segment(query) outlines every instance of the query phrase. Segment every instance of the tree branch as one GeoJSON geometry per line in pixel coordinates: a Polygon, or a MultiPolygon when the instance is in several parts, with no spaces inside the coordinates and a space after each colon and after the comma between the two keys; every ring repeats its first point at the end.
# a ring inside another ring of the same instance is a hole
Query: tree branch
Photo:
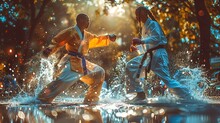
{"type": "Polygon", "coordinates": [[[191,8],[195,8],[187,1],[182,3],[188,8],[189,10],[190,8],[191,13],[192,11],[194,15],[196,15],[195,10],[191,8]]]}
{"type": "Polygon", "coordinates": [[[34,1],[35,0],[30,0],[30,4],[31,14],[31,19],[30,17],[31,24],[31,26],[34,21],[36,8],[35,10],[34,1]]]}
{"type": "Polygon", "coordinates": [[[44,11],[44,10],[46,6],[50,1],[51,0],[44,0],[41,7],[39,12],[36,18],[35,19],[35,20],[37,23],[42,15],[43,15],[44,11]]]}

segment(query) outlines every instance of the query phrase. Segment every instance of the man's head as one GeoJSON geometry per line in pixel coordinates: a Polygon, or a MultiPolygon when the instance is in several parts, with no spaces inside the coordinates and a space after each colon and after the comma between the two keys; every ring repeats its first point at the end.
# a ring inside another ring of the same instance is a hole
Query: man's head
{"type": "Polygon", "coordinates": [[[146,23],[144,22],[147,20],[148,16],[148,11],[146,7],[142,6],[141,6],[137,8],[135,12],[136,16],[136,19],[140,22],[146,23]]]}
{"type": "Polygon", "coordinates": [[[88,28],[90,23],[90,21],[89,17],[85,14],[78,14],[76,18],[77,26],[78,24],[79,28],[84,29],[88,28]]]}

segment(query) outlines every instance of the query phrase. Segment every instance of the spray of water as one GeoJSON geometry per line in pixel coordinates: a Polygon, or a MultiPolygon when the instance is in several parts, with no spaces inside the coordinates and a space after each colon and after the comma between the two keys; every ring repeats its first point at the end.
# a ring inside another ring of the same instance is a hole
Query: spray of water
{"type": "Polygon", "coordinates": [[[110,81],[109,88],[110,89],[105,89],[105,88],[102,90],[101,97],[102,100],[107,100],[109,103],[109,101],[116,102],[124,100],[126,97],[126,83],[125,85],[126,80],[126,76],[125,69],[126,65],[127,53],[124,53],[120,56],[122,57],[119,57],[115,68],[113,68],[111,74],[112,72],[112,78],[108,81],[110,81]]]}
{"type": "MultiPolygon", "coordinates": [[[[178,59],[177,69],[178,67],[178,69],[174,74],[173,78],[178,81],[189,89],[191,93],[196,99],[203,100],[205,99],[204,93],[205,91],[208,87],[207,82],[207,78],[203,69],[199,67],[194,67],[196,66],[191,64],[190,58],[191,52],[185,52],[184,55],[183,54],[183,52],[178,53],[177,55],[186,56],[187,58],[182,58],[178,59]],[[189,62],[186,62],[187,60],[188,59],[189,62]]],[[[102,99],[107,100],[117,101],[121,101],[130,97],[126,97],[126,87],[126,78],[125,71],[127,55],[126,53],[123,53],[121,57],[118,60],[115,68],[111,70],[113,74],[114,73],[112,78],[110,81],[110,89],[105,89],[102,94],[102,99]]],[[[157,101],[168,102],[173,101],[175,102],[177,98],[174,95],[170,94],[168,90],[165,91],[165,96],[159,95],[153,95],[153,97],[158,97],[156,98],[149,98],[148,102],[157,101]]],[[[146,90],[146,93],[148,93],[148,90],[146,90]]],[[[132,96],[134,95],[129,95],[132,96]]]]}
{"type": "Polygon", "coordinates": [[[54,71],[55,69],[54,67],[57,62],[57,56],[58,54],[51,55],[49,58],[43,58],[41,57],[41,53],[38,53],[36,56],[27,63],[28,71],[27,77],[25,79],[27,84],[25,85],[23,89],[19,88],[21,89],[18,95],[9,100],[9,103],[12,104],[23,104],[36,103],[36,97],[38,94],[43,88],[44,87],[53,80],[54,71]]]}
{"type": "Polygon", "coordinates": [[[200,68],[196,68],[184,67],[180,69],[174,74],[173,78],[178,81],[183,85],[185,85],[188,89],[189,91],[190,89],[191,93],[195,98],[200,99],[200,100],[205,98],[204,93],[205,91],[208,87],[207,82],[206,84],[207,79],[205,75],[205,72],[200,68]]]}
{"type": "MultiPolygon", "coordinates": [[[[29,63],[30,67],[30,77],[31,78],[27,79],[28,83],[27,90],[21,90],[19,94],[15,97],[10,100],[9,102],[14,104],[19,103],[32,103],[36,101],[36,96],[43,88],[44,87],[53,80],[53,76],[55,72],[56,72],[54,67],[57,62],[58,59],[57,54],[53,55],[47,59],[41,57],[41,55],[37,55],[34,60],[33,58],[29,63]]],[[[117,62],[116,67],[112,69],[112,77],[110,80],[109,89],[105,88],[102,89],[101,98],[101,102],[120,102],[128,98],[126,94],[126,75],[125,71],[126,65],[127,53],[123,53],[119,58],[117,62]]],[[[197,67],[195,68],[186,67],[182,67],[174,74],[174,78],[182,84],[186,85],[194,96],[199,99],[204,98],[203,94],[206,88],[207,88],[206,79],[203,70],[197,67]]],[[[63,98],[65,98],[71,102],[73,102],[72,98],[73,98],[72,93],[68,93],[68,90],[65,94],[60,96],[59,99],[64,100],[66,100],[63,98]]],[[[187,65],[181,64],[181,62],[180,61],[178,65],[183,66],[189,66],[187,65]]],[[[85,90],[86,88],[82,86],[81,90],[85,90]]],[[[76,92],[78,91],[74,90],[70,92],[76,92]]],[[[171,95],[169,93],[165,95],[167,96],[171,95]]],[[[187,58],[189,54],[187,55],[181,55],[183,56],[187,56],[187,58]]],[[[173,97],[169,98],[165,98],[170,99],[173,97]]],[[[157,98],[161,98],[163,97],[159,97],[157,98]]]]}

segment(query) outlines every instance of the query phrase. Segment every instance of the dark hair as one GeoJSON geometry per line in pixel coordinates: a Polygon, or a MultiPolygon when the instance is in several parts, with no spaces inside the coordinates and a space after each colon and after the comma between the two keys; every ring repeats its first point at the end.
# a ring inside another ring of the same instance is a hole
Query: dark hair
{"type": "Polygon", "coordinates": [[[76,18],[77,25],[81,20],[87,19],[85,18],[89,18],[86,14],[80,13],[82,14],[78,14],[76,18]]]}
{"type": "Polygon", "coordinates": [[[157,21],[152,13],[149,9],[145,9],[147,10],[148,17],[149,16],[152,20],[157,21]]]}
{"type": "Polygon", "coordinates": [[[139,7],[135,10],[140,12],[138,13],[141,13],[141,11],[145,11],[148,17],[155,21],[156,21],[155,17],[154,16],[150,10],[146,7],[145,6],[141,6],[139,7]]]}

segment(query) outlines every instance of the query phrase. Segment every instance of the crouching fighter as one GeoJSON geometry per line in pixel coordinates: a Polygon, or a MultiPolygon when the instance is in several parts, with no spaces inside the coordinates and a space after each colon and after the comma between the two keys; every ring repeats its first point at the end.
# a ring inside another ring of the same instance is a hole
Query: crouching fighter
{"type": "Polygon", "coordinates": [[[105,72],[103,68],[97,65],[86,60],[84,55],[87,54],[89,49],[92,48],[107,46],[109,45],[110,41],[115,41],[117,37],[113,34],[109,35],[98,36],[90,33],[85,30],[89,26],[90,22],[89,17],[85,14],[78,14],[76,20],[76,25],[68,28],[62,31],[55,36],[52,40],[50,45],[43,51],[43,56],[47,57],[56,51],[61,47],[65,45],[65,49],[69,52],[63,56],[59,64],[61,66],[61,70],[56,79],[47,85],[39,94],[37,98],[39,100],[43,103],[48,103],[52,102],[55,97],[62,92],[79,80],[89,85],[89,87],[84,99],[84,103],[96,103],[99,101],[99,97],[103,82],[105,78],[105,72]]]}

